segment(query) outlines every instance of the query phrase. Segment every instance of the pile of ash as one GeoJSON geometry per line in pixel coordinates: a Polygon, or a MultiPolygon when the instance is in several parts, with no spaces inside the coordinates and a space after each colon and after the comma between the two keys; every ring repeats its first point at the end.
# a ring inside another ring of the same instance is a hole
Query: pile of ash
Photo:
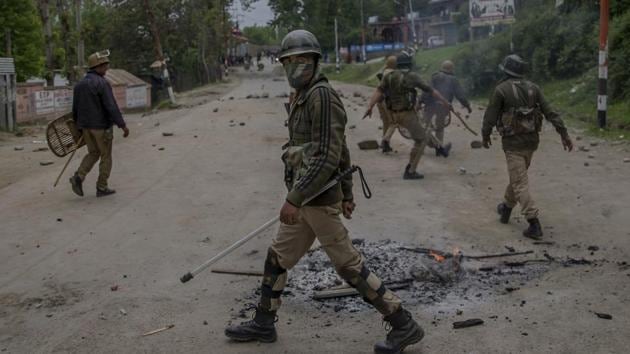
{"type": "MultiPolygon", "coordinates": [[[[525,262],[516,266],[509,266],[501,261],[483,262],[470,261],[460,254],[452,255],[437,251],[433,254],[417,248],[395,241],[388,240],[378,241],[370,241],[355,239],[352,244],[364,255],[366,266],[387,284],[395,284],[400,288],[394,292],[407,304],[429,304],[441,302],[448,296],[450,301],[465,300],[473,301],[482,297],[510,292],[547,271],[551,265],[547,263],[525,262]]],[[[293,270],[289,271],[289,279],[283,297],[297,299],[312,303],[317,308],[328,308],[335,311],[356,312],[371,307],[358,296],[337,297],[319,300],[312,300],[316,292],[340,286],[345,283],[338,275],[324,250],[320,248],[308,252],[293,270]]],[[[244,302],[252,304],[258,301],[259,291],[257,290],[244,297],[244,302]]]]}

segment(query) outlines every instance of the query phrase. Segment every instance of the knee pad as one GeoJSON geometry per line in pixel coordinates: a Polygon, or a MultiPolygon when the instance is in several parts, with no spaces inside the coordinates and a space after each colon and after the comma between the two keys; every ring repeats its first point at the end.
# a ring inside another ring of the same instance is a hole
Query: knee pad
{"type": "Polygon", "coordinates": [[[265,261],[264,272],[261,288],[261,304],[265,309],[274,311],[278,309],[280,305],[280,297],[286,284],[287,278],[287,271],[279,265],[277,253],[270,247],[265,261]]]}

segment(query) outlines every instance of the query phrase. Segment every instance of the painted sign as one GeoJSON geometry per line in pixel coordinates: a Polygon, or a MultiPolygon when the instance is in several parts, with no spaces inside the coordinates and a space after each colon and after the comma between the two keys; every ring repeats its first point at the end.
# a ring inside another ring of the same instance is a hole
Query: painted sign
{"type": "Polygon", "coordinates": [[[64,109],[70,110],[72,106],[73,98],[73,94],[72,90],[56,89],[54,95],[54,104],[55,110],[66,110],[64,109]]]}
{"type": "Polygon", "coordinates": [[[55,96],[54,91],[50,90],[51,91],[38,91],[33,93],[33,98],[35,109],[36,114],[42,114],[53,113],[55,110],[55,96]]]}
{"type": "Polygon", "coordinates": [[[512,23],[515,19],[515,11],[514,0],[470,0],[469,4],[470,12],[471,26],[484,26],[502,23],[512,23]]]}
{"type": "Polygon", "coordinates": [[[126,108],[139,108],[147,106],[147,85],[140,85],[138,86],[131,86],[126,88],[126,108]]]}

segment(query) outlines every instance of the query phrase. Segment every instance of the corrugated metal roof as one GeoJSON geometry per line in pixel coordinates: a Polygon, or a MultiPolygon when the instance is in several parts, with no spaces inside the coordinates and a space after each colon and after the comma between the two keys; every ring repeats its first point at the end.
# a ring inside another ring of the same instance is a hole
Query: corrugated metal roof
{"type": "Polygon", "coordinates": [[[137,77],[125,70],[121,69],[109,69],[107,72],[105,77],[112,86],[124,85],[126,86],[147,85],[149,84],[137,77]]]}
{"type": "Polygon", "coordinates": [[[7,74],[15,74],[14,58],[6,58],[0,57],[0,73],[7,74]]]}

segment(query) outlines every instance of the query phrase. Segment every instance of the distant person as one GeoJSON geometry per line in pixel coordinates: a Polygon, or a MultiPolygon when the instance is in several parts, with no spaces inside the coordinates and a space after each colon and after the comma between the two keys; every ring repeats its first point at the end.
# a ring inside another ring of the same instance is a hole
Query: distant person
{"type": "MultiPolygon", "coordinates": [[[[466,98],[462,88],[454,74],[454,65],[452,61],[447,60],[442,63],[440,70],[432,75],[431,86],[441,94],[451,105],[454,97],[467,109],[469,114],[472,112],[470,104],[466,98]]],[[[449,108],[434,98],[429,94],[424,93],[421,100],[425,104],[424,113],[424,117],[428,125],[433,127],[435,132],[435,136],[441,145],[445,147],[444,140],[444,132],[449,114],[449,108]],[[435,117],[435,123],[433,123],[433,117],[435,117]]],[[[439,147],[429,140],[427,145],[436,150],[436,156],[440,155],[439,147]]]]}
{"type": "Polygon", "coordinates": [[[78,169],[70,180],[73,192],[80,196],[84,195],[82,185],[85,178],[96,162],[100,160],[99,167],[99,174],[96,187],[96,196],[101,197],[114,194],[115,190],[108,188],[108,180],[112,167],[113,124],[117,125],[124,132],[123,137],[128,137],[129,131],[116,102],[110,84],[104,77],[109,67],[109,50],[91,54],[88,58],[89,71],[79,83],[74,87],[72,116],[78,127],[82,132],[82,137],[87,146],[88,153],[83,159],[78,169]]]}
{"type": "Polygon", "coordinates": [[[523,215],[527,220],[530,226],[522,233],[526,237],[536,239],[542,238],[543,233],[539,218],[539,211],[529,193],[528,172],[534,153],[537,149],[540,141],[539,134],[541,130],[543,118],[547,119],[561,136],[561,141],[565,150],[572,151],[573,143],[561,118],[549,105],[545,99],[541,90],[538,86],[524,78],[526,64],[518,55],[508,55],[499,66],[505,76],[496,87],[484,115],[482,134],[484,147],[488,149],[491,145],[491,132],[495,126],[502,137],[502,144],[507,163],[509,178],[509,183],[506,189],[503,202],[497,205],[497,209],[501,223],[508,224],[512,210],[517,204],[521,205],[523,215]]]}
{"type": "MultiPolygon", "coordinates": [[[[396,69],[384,76],[371,98],[366,111],[363,117],[371,117],[373,106],[384,98],[393,124],[398,124],[407,130],[414,141],[414,145],[410,152],[409,161],[403,173],[403,180],[416,180],[423,179],[424,175],[416,171],[422,156],[428,139],[435,139],[426,129],[424,121],[420,119],[416,111],[417,88],[431,94],[440,100],[444,100],[438,92],[424,82],[418,73],[413,71],[413,58],[408,52],[404,51],[397,56],[397,65],[396,69]]],[[[439,150],[447,157],[449,147],[442,148],[440,145],[439,150]]]]}
{"type": "MultiPolygon", "coordinates": [[[[395,132],[397,125],[392,122],[391,113],[388,111],[384,96],[383,99],[376,104],[379,111],[379,114],[383,124],[382,129],[382,137],[381,146],[383,154],[393,151],[390,144],[391,138],[395,132]]],[[[397,58],[393,55],[386,57],[385,67],[377,76],[377,77],[381,83],[384,77],[396,69],[397,58]]]]}

